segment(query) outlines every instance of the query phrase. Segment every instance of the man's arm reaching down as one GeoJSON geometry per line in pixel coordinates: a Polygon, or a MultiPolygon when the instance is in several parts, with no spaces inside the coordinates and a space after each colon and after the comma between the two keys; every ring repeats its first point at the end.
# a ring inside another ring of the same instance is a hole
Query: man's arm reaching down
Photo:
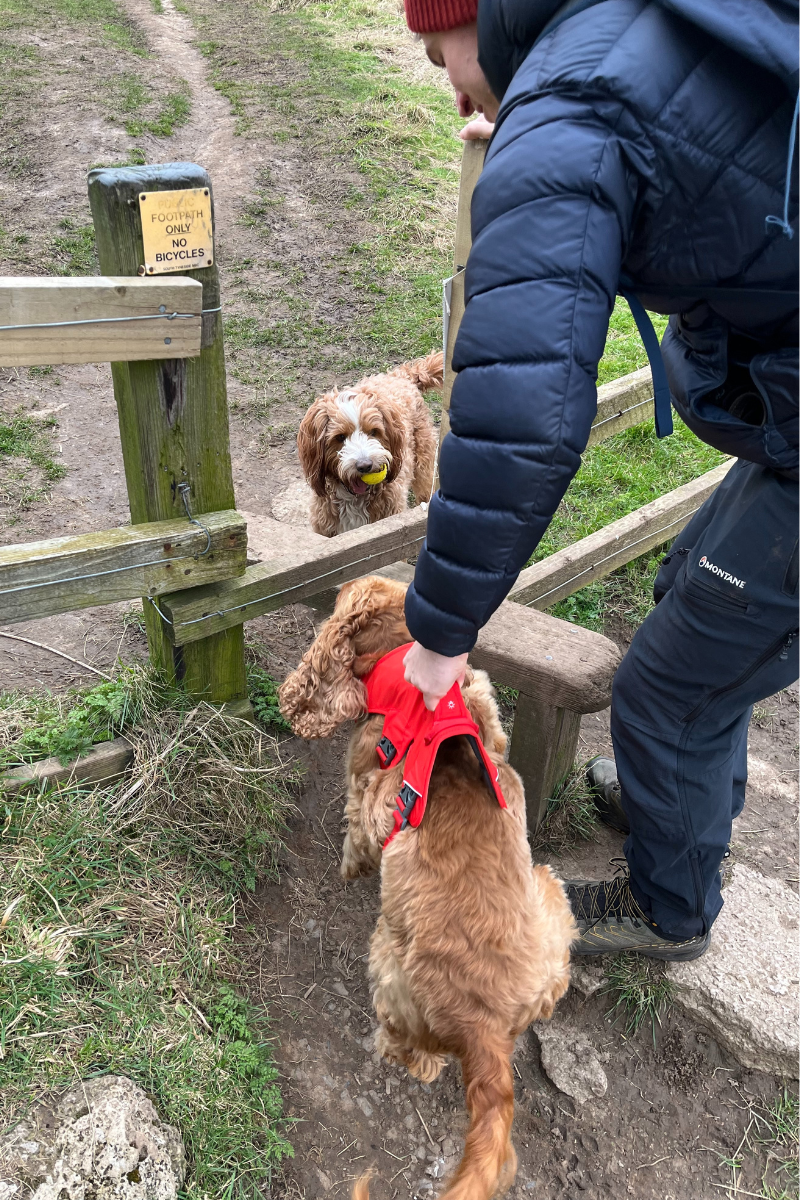
{"type": "Polygon", "coordinates": [[[550,95],[511,110],[499,126],[472,203],[473,244],[466,275],[466,307],[454,353],[455,382],[450,409],[451,431],[442,444],[439,491],[430,506],[427,537],[406,602],[407,623],[414,638],[429,650],[451,657],[470,651],[481,628],[504,598],[544,533],[579,464],[596,410],[596,375],[605,340],[636,195],[636,177],[629,164],[623,139],[584,101],[550,95]]]}

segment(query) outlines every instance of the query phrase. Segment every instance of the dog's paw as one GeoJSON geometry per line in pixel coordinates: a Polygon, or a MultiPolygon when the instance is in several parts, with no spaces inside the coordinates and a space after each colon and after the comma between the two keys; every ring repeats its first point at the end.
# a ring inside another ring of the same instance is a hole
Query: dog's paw
{"type": "Polygon", "coordinates": [[[352,840],[349,833],[345,838],[342,848],[342,861],[339,865],[339,874],[345,880],[356,880],[363,875],[371,875],[375,868],[371,858],[367,858],[355,850],[352,840]]]}
{"type": "Polygon", "coordinates": [[[497,1194],[502,1195],[506,1193],[513,1183],[515,1179],[517,1171],[517,1156],[513,1145],[509,1139],[507,1151],[507,1155],[499,1176],[497,1187],[497,1194]]]}
{"type": "Polygon", "coordinates": [[[406,1060],[408,1073],[423,1083],[428,1084],[437,1079],[446,1064],[446,1056],[439,1054],[433,1054],[417,1049],[409,1051],[406,1060]]]}

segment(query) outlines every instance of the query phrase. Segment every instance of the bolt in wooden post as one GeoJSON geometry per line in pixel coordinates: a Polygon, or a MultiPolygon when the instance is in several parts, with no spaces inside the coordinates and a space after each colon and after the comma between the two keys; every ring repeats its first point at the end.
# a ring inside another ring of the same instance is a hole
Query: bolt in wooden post
{"type": "MultiPolygon", "coordinates": [[[[202,320],[202,349],[198,358],[112,363],[112,370],[132,522],[141,523],[184,516],[183,502],[177,487],[183,482],[190,483],[189,501],[194,514],[235,508],[230,452],[226,385],[221,312],[207,311],[202,320]]],[[[204,189],[213,215],[213,197],[210,178],[205,170],[191,162],[127,168],[101,168],[90,171],[88,187],[101,272],[112,276],[137,275],[144,262],[139,196],[143,192],[204,189]]],[[[243,625],[229,629],[182,648],[174,649],[152,604],[143,601],[151,661],[170,678],[183,684],[187,691],[218,704],[246,700],[243,625]]],[[[221,301],[216,255],[212,266],[182,273],[203,283],[203,310],[217,310],[221,301]]]]}

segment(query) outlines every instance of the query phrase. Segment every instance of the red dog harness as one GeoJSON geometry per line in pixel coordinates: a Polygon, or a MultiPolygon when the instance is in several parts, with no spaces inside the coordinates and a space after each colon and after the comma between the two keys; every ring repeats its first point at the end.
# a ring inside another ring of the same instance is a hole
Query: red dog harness
{"type": "Polygon", "coordinates": [[[499,782],[499,772],[482,743],[478,727],[470,716],[457,682],[439,702],[433,713],[425,707],[422,694],[404,678],[404,658],[410,647],[411,643],[399,647],[382,657],[363,680],[367,690],[369,715],[384,715],[383,733],[375,749],[383,770],[405,757],[403,783],[397,799],[394,828],[384,844],[384,850],[397,833],[408,825],[416,828],[421,823],[427,802],[429,785],[438,749],[445,739],[461,735],[466,736],[479,763],[487,786],[502,808],[507,807],[499,782]]]}

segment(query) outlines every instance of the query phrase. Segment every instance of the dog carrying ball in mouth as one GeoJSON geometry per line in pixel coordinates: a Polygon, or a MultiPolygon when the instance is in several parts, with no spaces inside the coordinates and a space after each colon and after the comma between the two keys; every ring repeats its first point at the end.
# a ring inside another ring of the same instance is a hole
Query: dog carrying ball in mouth
{"type": "Polygon", "coordinates": [[[316,532],[329,537],[365,525],[408,509],[410,489],[417,503],[428,500],[432,488],[437,436],[422,392],[442,388],[443,358],[441,351],[400,366],[389,373],[367,377],[350,389],[329,392],[317,398],[303,418],[298,434],[298,450],[303,473],[314,494],[311,511],[311,525],[316,532]]]}

